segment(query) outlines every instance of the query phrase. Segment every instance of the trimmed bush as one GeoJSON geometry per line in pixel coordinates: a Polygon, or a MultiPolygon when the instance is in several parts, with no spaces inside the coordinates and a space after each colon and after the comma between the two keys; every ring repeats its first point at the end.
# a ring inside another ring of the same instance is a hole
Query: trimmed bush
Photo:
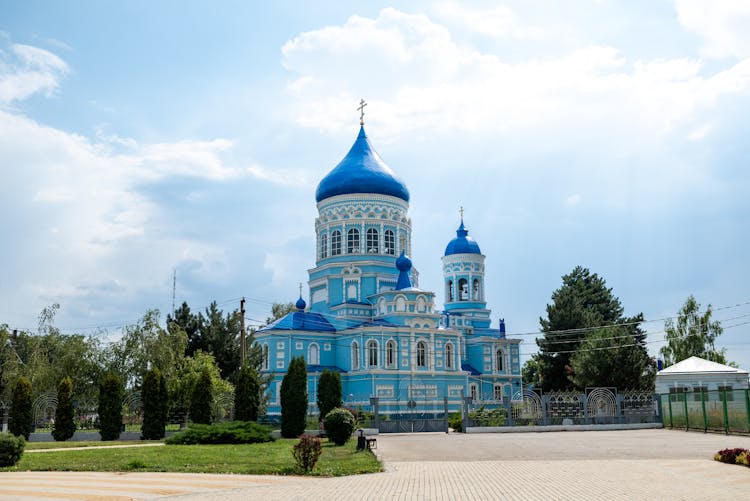
{"type": "Polygon", "coordinates": [[[462,426],[463,426],[462,416],[460,412],[457,413],[451,413],[449,416],[448,424],[450,428],[451,428],[456,432],[463,432],[462,426]]]}
{"type": "Polygon", "coordinates": [[[57,396],[57,406],[55,412],[55,420],[52,435],[56,441],[65,441],[73,437],[76,430],[76,426],[74,420],[74,412],[72,398],[72,381],[70,377],[65,377],[58,383],[57,396]]]}
{"type": "Polygon", "coordinates": [[[245,365],[240,371],[237,384],[235,388],[235,420],[242,421],[257,421],[260,404],[260,383],[258,374],[251,366],[245,365]]]}
{"type": "Polygon", "coordinates": [[[735,460],[736,464],[742,465],[750,467],[750,451],[746,451],[741,453],[737,456],[735,460]]]}
{"type": "Polygon", "coordinates": [[[163,377],[160,371],[156,368],[147,372],[144,377],[141,396],[143,405],[143,422],[141,428],[141,438],[144,440],[158,440],[164,438],[167,414],[167,398],[166,385],[163,377]]]}
{"type": "Polygon", "coordinates": [[[293,455],[297,467],[305,473],[308,473],[313,470],[322,452],[321,441],[318,437],[306,434],[302,434],[299,441],[293,448],[293,455]]]}
{"type": "Polygon", "coordinates": [[[23,436],[27,441],[31,432],[33,423],[32,408],[32,386],[30,381],[25,377],[19,377],[13,390],[8,429],[14,436],[23,436]]]}
{"type": "Polygon", "coordinates": [[[119,377],[115,374],[109,373],[103,380],[100,385],[99,391],[98,408],[98,414],[100,422],[100,433],[102,441],[109,441],[119,439],[122,427],[122,389],[119,377]]]}
{"type": "Polygon", "coordinates": [[[281,408],[281,435],[286,438],[294,438],[300,436],[305,429],[308,403],[307,384],[307,371],[304,357],[293,357],[288,367],[287,372],[282,381],[280,390],[281,408]]]}
{"type": "Polygon", "coordinates": [[[346,409],[341,408],[337,408],[330,411],[326,416],[324,422],[326,433],[329,439],[339,446],[344,445],[350,439],[356,425],[356,421],[351,412],[346,409]]]}
{"type": "Polygon", "coordinates": [[[211,424],[212,420],[212,382],[210,373],[207,369],[203,369],[200,375],[194,384],[192,389],[189,410],[189,417],[192,423],[203,424],[211,424]]]}
{"type": "Polygon", "coordinates": [[[342,406],[342,385],[340,373],[328,369],[324,369],[319,379],[318,386],[317,403],[319,411],[319,419],[321,422],[331,410],[342,406]]]}
{"type": "Polygon", "coordinates": [[[19,461],[22,456],[25,446],[25,439],[21,436],[17,436],[7,433],[0,433],[0,467],[13,466],[19,461]]]}
{"type": "Polygon", "coordinates": [[[721,462],[731,464],[737,464],[737,458],[744,454],[747,459],[748,450],[743,448],[734,448],[732,449],[727,449],[721,450],[716,454],[714,455],[714,459],[721,462]]]}
{"type": "Polygon", "coordinates": [[[209,425],[201,424],[193,424],[187,429],[174,435],[166,440],[167,444],[183,445],[200,444],[240,444],[268,442],[274,440],[270,435],[270,428],[253,422],[233,421],[209,425]]]}

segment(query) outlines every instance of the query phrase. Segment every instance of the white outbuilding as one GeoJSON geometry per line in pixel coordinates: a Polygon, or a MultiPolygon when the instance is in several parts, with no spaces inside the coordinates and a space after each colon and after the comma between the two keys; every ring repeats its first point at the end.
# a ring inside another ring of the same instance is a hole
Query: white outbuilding
{"type": "Polygon", "coordinates": [[[656,393],[660,394],[680,392],[748,389],[748,371],[732,367],[693,356],[664,369],[658,372],[656,378],[656,393]]]}

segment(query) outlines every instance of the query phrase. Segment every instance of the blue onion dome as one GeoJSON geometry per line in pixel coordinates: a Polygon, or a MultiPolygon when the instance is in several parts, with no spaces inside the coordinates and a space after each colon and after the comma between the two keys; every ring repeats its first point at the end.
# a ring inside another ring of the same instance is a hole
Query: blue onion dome
{"type": "Polygon", "coordinates": [[[412,267],[412,262],[410,258],[406,256],[404,251],[402,250],[401,254],[396,260],[396,266],[399,271],[406,272],[410,271],[412,267]]]}
{"type": "Polygon", "coordinates": [[[457,236],[449,242],[445,250],[445,256],[456,254],[482,254],[477,243],[472,237],[468,236],[468,230],[464,228],[463,218],[459,227],[456,232],[457,236]]]}
{"type": "Polygon", "coordinates": [[[397,281],[396,290],[408,289],[412,287],[411,281],[409,277],[409,272],[412,268],[412,262],[410,258],[406,256],[404,251],[402,250],[401,254],[396,260],[396,266],[399,271],[399,275],[397,281]]]}
{"type": "Polygon", "coordinates": [[[361,127],[358,137],[348,153],[336,167],[324,177],[317,187],[316,196],[316,202],[338,195],[357,193],[373,193],[393,196],[409,202],[409,192],[405,184],[400,180],[392,169],[387,166],[372,146],[364,131],[364,127],[361,127]]]}
{"type": "Polygon", "coordinates": [[[302,297],[300,296],[295,305],[298,310],[300,311],[304,311],[306,307],[306,303],[302,297]]]}

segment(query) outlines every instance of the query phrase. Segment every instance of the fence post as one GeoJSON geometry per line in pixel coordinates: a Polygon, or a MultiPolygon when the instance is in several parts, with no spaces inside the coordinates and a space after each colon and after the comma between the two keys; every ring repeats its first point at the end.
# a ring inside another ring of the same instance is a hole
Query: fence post
{"type": "Polygon", "coordinates": [[[705,392],[701,390],[701,400],[703,417],[704,425],[704,433],[707,432],[707,416],[705,402],[705,398],[706,392],[705,392]]]}
{"type": "Polygon", "coordinates": [[[725,434],[728,434],[728,410],[727,405],[726,390],[725,390],[721,392],[722,396],[723,404],[724,424],[725,430],[725,434]]]}
{"type": "Polygon", "coordinates": [[[687,397],[687,393],[683,392],[681,393],[684,404],[685,422],[686,420],[685,429],[687,431],[689,431],[689,419],[688,414],[687,397]]]}
{"type": "Polygon", "coordinates": [[[672,401],[671,396],[672,394],[667,394],[667,396],[669,407],[669,414],[670,428],[672,429],[674,428],[673,423],[672,401]]]}
{"type": "Polygon", "coordinates": [[[445,434],[449,433],[449,425],[448,423],[449,419],[449,415],[448,398],[446,395],[444,398],[444,406],[445,426],[445,434]]]}
{"type": "Polygon", "coordinates": [[[745,392],[746,412],[746,416],[748,424],[748,430],[746,431],[750,432],[750,389],[745,389],[744,394],[745,392]]]}
{"type": "Polygon", "coordinates": [[[373,408],[374,420],[375,420],[374,427],[380,431],[379,428],[379,398],[377,397],[371,397],[370,402],[373,408]]]}

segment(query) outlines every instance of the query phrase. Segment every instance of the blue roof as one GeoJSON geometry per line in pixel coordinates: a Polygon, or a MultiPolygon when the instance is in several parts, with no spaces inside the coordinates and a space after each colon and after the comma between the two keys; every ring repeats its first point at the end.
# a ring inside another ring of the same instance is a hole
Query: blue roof
{"type": "Polygon", "coordinates": [[[461,367],[462,371],[466,371],[470,373],[472,375],[480,375],[480,372],[470,365],[468,364],[463,364],[462,362],[461,367]]]}
{"type": "Polygon", "coordinates": [[[319,202],[327,198],[342,194],[363,193],[373,193],[393,196],[409,202],[409,192],[406,186],[384,162],[374,149],[361,126],[357,139],[344,159],[319,183],[316,193],[316,201],[319,202]]]}
{"type": "Polygon", "coordinates": [[[457,254],[482,254],[477,243],[472,237],[468,236],[468,230],[465,229],[463,219],[460,225],[456,232],[457,236],[449,242],[445,250],[445,256],[457,254]]]}
{"type": "Polygon", "coordinates": [[[336,366],[311,365],[307,365],[307,373],[320,373],[327,369],[334,372],[344,373],[348,372],[336,366]]]}
{"type": "Polygon", "coordinates": [[[273,330],[292,330],[326,332],[335,332],[333,325],[321,315],[317,313],[298,311],[289,313],[283,317],[260,329],[258,332],[273,330]]]}

